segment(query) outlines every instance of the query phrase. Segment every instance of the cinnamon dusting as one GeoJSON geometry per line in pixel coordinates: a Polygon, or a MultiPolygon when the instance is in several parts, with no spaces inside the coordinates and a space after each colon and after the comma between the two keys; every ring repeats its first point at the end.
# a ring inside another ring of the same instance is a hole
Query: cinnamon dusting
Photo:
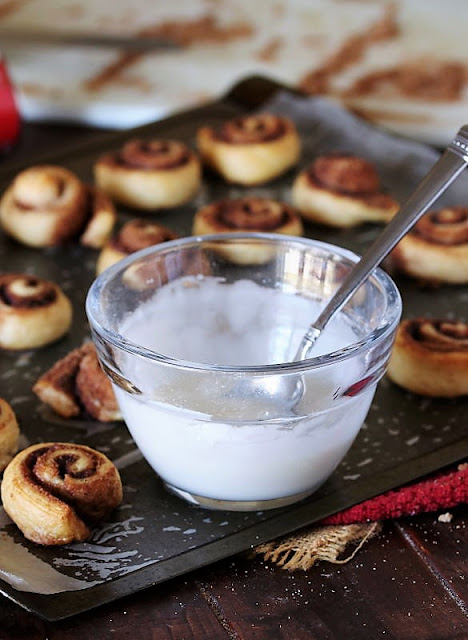
{"type": "MultiPolygon", "coordinates": [[[[180,20],[168,21],[147,27],[139,31],[137,35],[144,37],[155,37],[170,41],[179,46],[185,48],[198,44],[217,43],[225,43],[236,39],[249,37],[253,32],[253,27],[245,21],[227,25],[220,25],[217,18],[212,13],[193,20],[180,20]]],[[[91,92],[97,91],[112,82],[118,82],[123,71],[136,62],[146,54],[142,52],[123,52],[114,62],[103,69],[97,74],[89,78],[84,84],[84,89],[91,92]]]]}
{"type": "Polygon", "coordinates": [[[331,79],[336,74],[344,70],[362,59],[370,46],[378,42],[393,39],[399,31],[396,19],[396,7],[392,4],[387,6],[382,17],[364,31],[349,38],[341,46],[322,66],[305,75],[299,82],[299,89],[308,94],[324,93],[329,92],[331,79]]]}
{"type": "Polygon", "coordinates": [[[453,101],[460,100],[468,80],[468,67],[460,62],[438,62],[434,60],[416,60],[370,73],[358,78],[354,84],[344,93],[345,97],[357,97],[378,94],[384,96],[398,94],[403,96],[427,101],[453,101]]]}
{"type": "Polygon", "coordinates": [[[279,52],[284,43],[282,38],[277,37],[269,40],[264,46],[264,47],[257,52],[256,57],[260,60],[264,62],[274,62],[277,58],[279,52]]]}
{"type": "Polygon", "coordinates": [[[3,3],[0,7],[0,20],[8,16],[18,10],[23,6],[21,5],[27,4],[28,0],[10,0],[3,3]]]}

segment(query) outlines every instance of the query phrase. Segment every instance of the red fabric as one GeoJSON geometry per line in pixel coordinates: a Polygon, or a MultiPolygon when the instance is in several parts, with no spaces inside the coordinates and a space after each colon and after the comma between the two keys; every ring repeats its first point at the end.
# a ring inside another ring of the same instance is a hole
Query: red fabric
{"type": "Polygon", "coordinates": [[[455,469],[407,486],[387,492],[326,518],[320,522],[323,524],[349,524],[387,519],[450,508],[468,502],[468,464],[464,464],[455,469]]]}
{"type": "Polygon", "coordinates": [[[20,130],[20,118],[5,65],[0,57],[0,150],[8,147],[15,143],[18,137],[20,130]]]}

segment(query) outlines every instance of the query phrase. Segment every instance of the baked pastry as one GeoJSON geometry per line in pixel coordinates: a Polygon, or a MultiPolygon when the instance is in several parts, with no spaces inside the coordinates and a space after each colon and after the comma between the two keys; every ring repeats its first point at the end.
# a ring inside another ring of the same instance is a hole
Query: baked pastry
{"type": "Polygon", "coordinates": [[[95,249],[100,249],[110,237],[114,228],[117,218],[116,211],[112,200],[101,190],[87,185],[86,225],[80,237],[80,243],[88,247],[95,249]]]}
{"type": "Polygon", "coordinates": [[[301,219],[296,210],[288,204],[271,199],[252,196],[234,199],[223,199],[204,206],[195,213],[192,230],[195,235],[202,235],[227,232],[273,232],[299,236],[303,233],[303,227],[301,219]]]}
{"type": "Polygon", "coordinates": [[[115,466],[104,454],[84,445],[67,443],[42,443],[30,446],[16,455],[5,470],[1,487],[1,496],[4,509],[26,538],[41,545],[60,545],[89,539],[93,525],[109,516],[122,500],[122,485],[119,473],[115,466]]]}
{"type": "Polygon", "coordinates": [[[96,420],[104,422],[122,420],[121,414],[109,379],[100,366],[95,348],[93,343],[89,342],[72,351],[58,361],[36,381],[33,387],[33,391],[43,402],[49,406],[58,414],[66,418],[78,416],[85,412],[96,420]]]}
{"type": "Polygon", "coordinates": [[[201,182],[201,165],[197,156],[185,143],[175,140],[165,140],[159,139],[149,140],[136,139],[128,141],[119,151],[106,153],[99,157],[94,166],[95,183],[115,201],[133,208],[144,210],[153,210],[177,207],[191,200],[199,189],[201,182]]]}
{"type": "Polygon", "coordinates": [[[351,227],[367,221],[374,222],[388,222],[398,210],[399,206],[395,199],[381,190],[380,181],[375,168],[370,162],[354,155],[342,153],[335,153],[320,156],[308,167],[299,173],[293,183],[291,196],[293,204],[303,217],[310,221],[334,227],[351,227]]]}
{"type": "Polygon", "coordinates": [[[289,118],[267,113],[241,116],[228,121],[217,129],[207,126],[200,128],[197,133],[197,145],[202,161],[229,182],[248,186],[265,183],[279,176],[296,164],[300,157],[301,147],[300,138],[295,125],[289,118]]]}
{"type": "MultiPolygon", "coordinates": [[[[289,235],[300,236],[303,232],[302,220],[296,210],[290,205],[267,198],[253,197],[243,197],[245,198],[220,200],[206,205],[197,211],[194,217],[192,230],[194,235],[202,235],[232,232],[274,232],[289,235]]],[[[234,262],[249,264],[260,263],[269,258],[263,253],[256,244],[252,244],[248,247],[243,245],[228,253],[234,262]]]]}
{"type": "Polygon", "coordinates": [[[6,233],[21,243],[35,248],[57,246],[80,236],[82,244],[99,249],[111,233],[116,219],[115,209],[111,200],[103,193],[85,184],[72,172],[62,167],[54,165],[41,165],[31,167],[19,173],[0,199],[0,225],[6,233]]]}
{"type": "Polygon", "coordinates": [[[105,244],[98,258],[96,269],[99,275],[108,267],[129,255],[137,251],[159,243],[175,239],[179,236],[166,227],[143,219],[133,219],[123,225],[119,233],[105,244]]]}
{"type": "Polygon", "coordinates": [[[76,377],[76,392],[79,399],[87,414],[99,421],[104,422],[123,420],[122,418],[110,380],[101,367],[97,356],[96,349],[92,348],[87,351],[81,359],[76,377]]]}
{"type": "Polygon", "coordinates": [[[29,168],[19,173],[4,193],[0,202],[0,223],[5,232],[23,244],[34,247],[42,247],[58,245],[77,234],[86,222],[86,187],[76,175],[62,167],[51,165],[41,165],[29,168]]]}
{"type": "Polygon", "coordinates": [[[468,207],[454,206],[428,212],[398,244],[392,252],[390,258],[390,264],[398,271],[420,280],[435,283],[464,284],[468,283],[468,207]]]}
{"type": "Polygon", "coordinates": [[[59,339],[70,329],[72,318],[72,306],[69,299],[57,284],[41,278],[24,274],[7,273],[0,275],[0,348],[13,350],[32,349],[42,347],[59,339]]]}
{"type": "Polygon", "coordinates": [[[388,368],[388,376],[395,383],[415,393],[427,396],[442,397],[455,397],[468,394],[468,324],[461,322],[425,318],[403,319],[398,329],[388,368]]]}
{"type": "Polygon", "coordinates": [[[4,399],[0,398],[0,472],[4,470],[7,465],[14,456],[18,449],[20,432],[17,420],[14,412],[10,405],[4,399]]]}

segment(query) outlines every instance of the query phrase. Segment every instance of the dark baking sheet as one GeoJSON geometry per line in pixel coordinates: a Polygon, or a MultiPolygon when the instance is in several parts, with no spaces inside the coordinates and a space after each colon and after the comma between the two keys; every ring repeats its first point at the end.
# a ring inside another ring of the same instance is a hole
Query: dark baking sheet
{"type": "MultiPolygon", "coordinates": [[[[73,300],[75,312],[72,330],[61,342],[36,352],[0,353],[0,395],[13,404],[24,436],[24,444],[53,440],[82,442],[107,453],[120,467],[125,490],[123,503],[110,522],[99,528],[89,542],[58,548],[42,548],[26,541],[0,508],[0,573],[5,577],[1,554],[17,558],[17,570],[25,579],[19,587],[0,579],[0,591],[15,602],[49,620],[68,617],[213,562],[309,524],[335,512],[468,457],[468,439],[465,426],[468,399],[434,400],[421,398],[401,390],[385,379],[381,382],[364,428],[340,467],[313,497],[295,506],[262,513],[238,513],[207,511],[189,505],[168,493],[137,451],[124,423],[103,424],[58,418],[40,404],[30,389],[41,373],[90,335],[83,307],[86,293],[94,277],[97,252],[76,245],[50,250],[27,249],[0,235],[1,270],[27,272],[57,281],[73,300]],[[50,594],[37,593],[48,587],[50,594]]],[[[228,118],[262,107],[293,115],[304,140],[303,167],[318,153],[340,147],[359,153],[363,137],[376,143],[368,148],[383,177],[384,184],[403,200],[437,157],[437,151],[380,132],[347,113],[342,126],[337,107],[310,98],[306,100],[264,78],[248,78],[219,101],[136,130],[101,136],[95,141],[39,160],[53,161],[77,172],[85,180],[92,182],[92,166],[99,153],[117,146],[130,137],[175,137],[193,143],[196,129],[207,122],[215,125],[228,118]]],[[[148,216],[184,235],[190,235],[193,213],[205,202],[246,193],[267,194],[286,201],[295,171],[262,188],[250,189],[228,186],[211,174],[206,174],[202,191],[193,203],[174,212],[162,212],[148,216]]],[[[404,301],[404,315],[421,314],[465,318],[468,287],[445,287],[424,290],[411,280],[396,276],[404,301]]],[[[368,225],[352,230],[333,230],[307,225],[306,234],[362,252],[378,232],[379,227],[368,225]]],[[[2,191],[19,168],[4,166],[0,172],[0,186],[2,191]]],[[[119,207],[119,224],[140,213],[119,207]]],[[[446,197],[459,198],[459,189],[446,197]]]]}

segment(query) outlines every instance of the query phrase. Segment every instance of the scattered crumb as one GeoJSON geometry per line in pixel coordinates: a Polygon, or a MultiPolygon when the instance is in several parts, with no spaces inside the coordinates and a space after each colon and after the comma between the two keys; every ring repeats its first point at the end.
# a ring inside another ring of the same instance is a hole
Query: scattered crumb
{"type": "Polygon", "coordinates": [[[451,512],[445,512],[447,513],[440,514],[438,517],[438,521],[441,522],[445,523],[449,523],[451,522],[453,518],[453,514],[449,513],[451,512]]]}

